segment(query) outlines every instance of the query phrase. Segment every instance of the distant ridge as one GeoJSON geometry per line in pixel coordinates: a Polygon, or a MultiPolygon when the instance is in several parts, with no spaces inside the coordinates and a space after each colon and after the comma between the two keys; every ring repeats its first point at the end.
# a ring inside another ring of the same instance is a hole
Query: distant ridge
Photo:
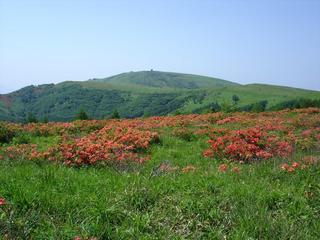
{"type": "Polygon", "coordinates": [[[112,84],[124,84],[137,85],[149,87],[162,88],[175,88],[190,89],[203,88],[222,87],[234,85],[239,85],[239,84],[221,79],[210,77],[197,75],[168,72],[155,71],[151,70],[152,71],[147,71],[129,72],[120,74],[106,78],[100,79],[96,79],[96,81],[104,82],[112,84]]]}

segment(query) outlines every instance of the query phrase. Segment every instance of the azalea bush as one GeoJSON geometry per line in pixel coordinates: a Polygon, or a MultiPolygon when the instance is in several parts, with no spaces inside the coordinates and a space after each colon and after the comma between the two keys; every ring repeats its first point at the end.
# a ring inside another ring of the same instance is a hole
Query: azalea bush
{"type": "Polygon", "coordinates": [[[210,135],[210,141],[209,139],[210,149],[204,152],[204,156],[210,157],[223,158],[229,158],[234,160],[243,161],[249,161],[263,159],[268,159],[275,156],[288,157],[293,151],[293,145],[294,139],[279,137],[262,129],[258,127],[255,127],[242,130],[232,130],[226,129],[220,130],[210,135]]]}
{"type": "Polygon", "coordinates": [[[11,144],[3,149],[3,155],[9,159],[22,158],[30,160],[48,160],[63,163],[68,166],[94,165],[98,163],[127,162],[142,163],[150,159],[148,150],[151,145],[157,143],[162,135],[168,135],[190,142],[209,138],[208,147],[204,148],[203,155],[210,158],[249,162],[259,160],[266,160],[274,157],[287,158],[297,150],[308,151],[319,148],[320,136],[320,110],[316,108],[309,109],[285,110],[277,112],[249,113],[236,113],[224,114],[220,113],[198,114],[130,119],[120,120],[93,120],[77,121],[66,123],[31,123],[26,125],[9,123],[1,123],[0,127],[2,140],[11,144]],[[58,136],[59,140],[52,146],[41,149],[38,143],[32,140],[41,137],[47,138],[51,136],[58,136]]]}
{"type": "Polygon", "coordinates": [[[67,166],[74,165],[80,166],[83,165],[91,165],[100,162],[113,162],[111,161],[119,162],[128,161],[139,162],[143,162],[149,158],[140,156],[140,151],[146,150],[152,142],[157,141],[158,137],[157,133],[146,131],[142,131],[131,128],[119,128],[114,129],[108,126],[99,131],[84,137],[75,140],[69,143],[68,142],[60,144],[59,149],[61,154],[60,158],[67,166]]]}
{"type": "Polygon", "coordinates": [[[203,152],[204,157],[219,158],[224,158],[237,161],[243,161],[247,162],[251,161],[267,159],[274,157],[288,158],[295,150],[308,150],[317,149],[320,144],[320,122],[319,109],[312,108],[290,111],[286,110],[273,114],[269,113],[253,114],[252,113],[243,115],[239,114],[237,116],[229,117],[217,121],[217,125],[227,126],[227,124],[233,123],[237,124],[243,129],[229,127],[227,128],[211,128],[209,131],[210,140],[208,142],[211,147],[203,152]],[[295,113],[294,118],[288,118],[289,113],[295,113]],[[253,125],[253,126],[244,128],[242,127],[253,125]]]}
{"type": "Polygon", "coordinates": [[[0,122],[0,144],[3,143],[9,143],[13,138],[13,137],[17,135],[17,129],[16,129],[14,124],[4,123],[6,122],[0,122]]]}

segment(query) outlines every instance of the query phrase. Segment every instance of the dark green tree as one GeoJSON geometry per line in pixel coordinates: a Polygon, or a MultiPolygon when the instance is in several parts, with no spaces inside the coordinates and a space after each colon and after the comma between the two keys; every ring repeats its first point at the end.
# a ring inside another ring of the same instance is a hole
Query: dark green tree
{"type": "Polygon", "coordinates": [[[172,115],[175,116],[181,115],[182,114],[180,110],[178,109],[174,111],[172,115]]]}
{"type": "Polygon", "coordinates": [[[49,121],[47,116],[44,116],[41,122],[44,123],[48,123],[49,121]]]}
{"type": "Polygon", "coordinates": [[[240,99],[237,95],[233,95],[232,98],[233,103],[236,104],[237,104],[237,103],[240,99]]]}
{"type": "Polygon", "coordinates": [[[27,120],[28,123],[37,123],[38,121],[36,117],[33,113],[28,113],[27,120]]]}
{"type": "Polygon", "coordinates": [[[145,111],[143,115],[144,118],[147,118],[151,116],[151,114],[147,111],[145,111]]]}
{"type": "Polygon", "coordinates": [[[262,112],[266,110],[266,105],[267,107],[268,101],[266,100],[264,100],[253,104],[252,106],[252,110],[250,111],[257,112],[262,112]]]}
{"type": "Polygon", "coordinates": [[[120,119],[120,115],[118,111],[116,110],[114,110],[111,116],[111,119],[120,119]]]}
{"type": "Polygon", "coordinates": [[[221,104],[221,111],[224,112],[228,112],[226,113],[230,112],[233,112],[234,110],[233,105],[226,101],[223,101],[221,104]]]}
{"type": "Polygon", "coordinates": [[[88,120],[89,118],[86,112],[82,109],[81,109],[76,116],[76,119],[79,120],[88,120]]]}
{"type": "Polygon", "coordinates": [[[217,112],[221,111],[221,107],[217,102],[213,102],[210,107],[212,113],[213,112],[217,112]]]}

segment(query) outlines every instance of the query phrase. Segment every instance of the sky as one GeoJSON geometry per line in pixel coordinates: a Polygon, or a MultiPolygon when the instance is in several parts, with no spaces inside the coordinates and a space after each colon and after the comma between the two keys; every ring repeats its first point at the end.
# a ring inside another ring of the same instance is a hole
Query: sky
{"type": "Polygon", "coordinates": [[[110,76],[124,72],[155,69],[153,70],[189,73],[217,77],[244,84],[253,83],[262,83],[289,86],[308,89],[320,90],[320,0],[283,1],[279,0],[272,1],[226,0],[217,1],[211,0],[126,0],[27,0],[0,0],[0,93],[7,93],[28,85],[55,83],[67,80],[84,80],[110,76]]]}

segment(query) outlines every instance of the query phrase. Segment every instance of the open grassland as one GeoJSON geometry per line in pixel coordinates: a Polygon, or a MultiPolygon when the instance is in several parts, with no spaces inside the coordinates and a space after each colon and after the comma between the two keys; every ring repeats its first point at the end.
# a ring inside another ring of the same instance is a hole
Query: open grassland
{"type": "Polygon", "coordinates": [[[307,109],[262,113],[220,113],[125,120],[76,121],[71,123],[27,124],[1,123],[0,134],[1,145],[0,156],[0,238],[5,239],[320,239],[320,155],[319,151],[320,131],[320,109],[307,109]]]}

